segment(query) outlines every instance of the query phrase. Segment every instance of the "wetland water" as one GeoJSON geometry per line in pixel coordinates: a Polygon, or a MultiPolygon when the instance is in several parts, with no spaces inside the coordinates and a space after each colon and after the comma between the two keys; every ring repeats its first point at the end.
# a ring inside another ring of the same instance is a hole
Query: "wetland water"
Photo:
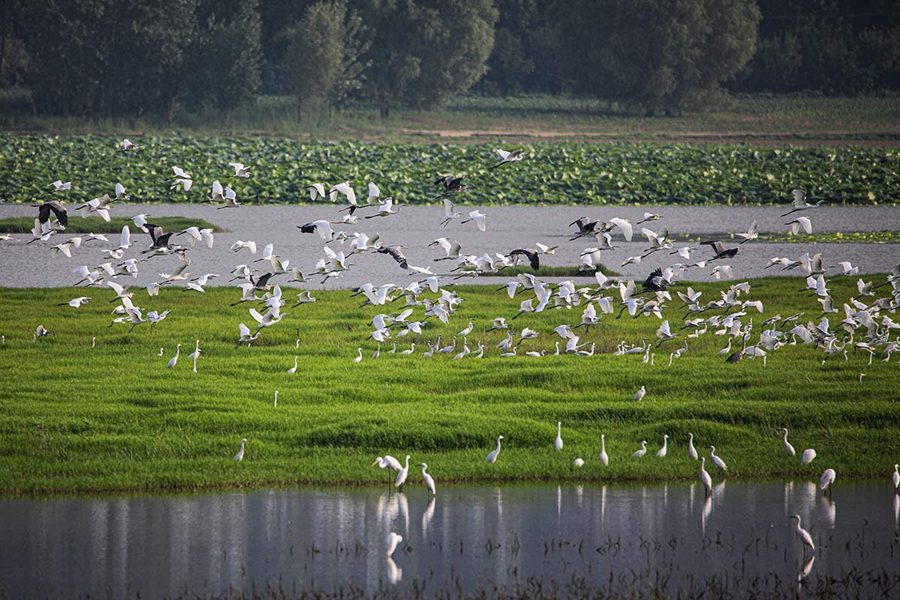
{"type": "Polygon", "coordinates": [[[210,495],[0,501],[0,596],[58,598],[80,596],[138,597],[250,595],[254,590],[279,589],[292,596],[307,590],[334,593],[352,588],[370,595],[382,591],[439,593],[510,592],[582,585],[614,594],[673,595],[681,591],[688,595],[766,592],[897,597],[900,592],[899,498],[885,482],[839,482],[831,498],[824,498],[812,482],[719,483],[708,500],[701,485],[520,485],[488,487],[438,486],[438,497],[429,500],[416,475],[403,495],[383,488],[261,491],[210,495]],[[790,517],[799,513],[818,550],[805,554],[790,517]],[[405,539],[389,561],[385,554],[385,536],[391,531],[402,534],[405,539]]]}
{"type": "MultiPolygon", "coordinates": [[[[646,209],[639,207],[565,206],[551,207],[517,206],[480,207],[488,215],[486,232],[479,232],[473,223],[462,225],[459,218],[442,228],[443,206],[402,206],[399,213],[386,218],[360,219],[356,224],[336,225],[334,230],[378,235],[385,245],[403,244],[411,265],[433,268],[434,274],[448,274],[452,261],[435,262],[444,252],[427,245],[440,236],[461,242],[463,254],[507,253],[516,248],[531,247],[537,242],[560,247],[553,256],[541,256],[544,266],[577,266],[581,250],[596,245],[595,237],[569,241],[575,228],[568,225],[581,216],[604,220],[619,216],[637,225],[646,209]]],[[[616,230],[612,243],[621,246],[614,251],[604,251],[600,262],[628,277],[643,278],[657,267],[708,259],[713,253],[695,242],[674,244],[675,248],[687,245],[699,248],[688,261],[664,251],[653,254],[637,265],[619,266],[629,257],[642,255],[649,245],[639,231],[643,226],[658,232],[667,227],[671,234],[688,234],[697,239],[721,238],[729,247],[736,244],[724,232],[746,232],[755,219],[761,232],[786,232],[785,222],[801,214],[813,221],[813,233],[900,231],[900,206],[851,207],[827,206],[781,218],[790,207],[662,206],[646,208],[663,218],[635,227],[633,242],[626,244],[616,230]]],[[[160,205],[122,204],[113,206],[112,215],[129,217],[142,212],[154,217],[179,216],[205,219],[229,231],[217,235],[212,251],[200,245],[190,253],[192,274],[217,273],[222,277],[210,280],[210,285],[229,285],[229,273],[237,264],[249,264],[264,273],[268,263],[253,263],[266,243],[273,243],[277,254],[307,274],[313,271],[317,260],[323,256],[324,241],[315,234],[301,234],[296,226],[319,219],[341,219],[340,205],[285,206],[247,206],[219,211],[209,205],[160,205]],[[238,239],[256,241],[260,252],[255,257],[245,251],[235,254],[228,249],[238,239]]],[[[32,234],[15,234],[16,242],[0,242],[0,287],[65,287],[79,280],[71,270],[85,264],[92,268],[108,260],[100,249],[118,247],[119,235],[109,235],[109,244],[94,241],[72,250],[72,258],[50,256],[50,247],[70,237],[64,232],[45,241],[26,245],[32,234]]],[[[739,255],[730,261],[736,279],[773,275],[802,275],[799,270],[764,269],[773,256],[797,258],[804,253],[822,253],[826,267],[850,260],[863,273],[886,272],[900,261],[900,245],[856,243],[776,243],[755,241],[741,245],[739,255]]],[[[367,282],[406,285],[413,279],[388,256],[370,252],[353,256],[347,262],[355,266],[342,277],[326,284],[327,289],[355,287],[367,282]]],[[[181,261],[169,255],[141,264],[138,278],[124,282],[142,286],[159,279],[158,273],[174,271],[181,261]]],[[[36,216],[37,210],[30,206],[0,204],[0,218],[36,216]]],[[[140,251],[149,245],[149,236],[131,226],[134,245],[124,257],[141,257],[140,251]]],[[[684,277],[689,280],[710,280],[711,265],[703,269],[689,269],[684,277]]],[[[459,282],[495,284],[501,279],[466,277],[459,282]]],[[[313,277],[303,288],[322,289],[321,277],[313,277]]],[[[349,246],[332,241],[331,248],[349,252],[349,246]]],[[[477,207],[460,205],[457,211],[465,213],[477,207]]],[[[180,236],[175,243],[188,244],[187,236],[180,236]]],[[[281,276],[274,281],[285,284],[290,277],[281,276]]],[[[838,272],[834,267],[826,273],[831,276],[838,272]]],[[[81,220],[76,212],[69,218],[81,220]]]]}

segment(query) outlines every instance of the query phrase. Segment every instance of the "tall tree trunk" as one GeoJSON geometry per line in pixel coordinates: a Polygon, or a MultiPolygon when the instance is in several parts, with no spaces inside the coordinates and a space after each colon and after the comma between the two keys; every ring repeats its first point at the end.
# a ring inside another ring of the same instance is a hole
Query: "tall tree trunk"
{"type": "Polygon", "coordinates": [[[297,98],[297,122],[300,123],[302,122],[302,94],[298,93],[297,98]]]}

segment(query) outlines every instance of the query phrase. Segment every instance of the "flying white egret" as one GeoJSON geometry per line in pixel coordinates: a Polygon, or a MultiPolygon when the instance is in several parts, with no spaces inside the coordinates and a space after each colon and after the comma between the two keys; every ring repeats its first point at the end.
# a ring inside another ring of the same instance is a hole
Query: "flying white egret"
{"type": "Polygon", "coordinates": [[[486,230],[486,218],[487,214],[480,213],[480,210],[475,210],[469,212],[467,219],[461,221],[461,225],[467,223],[471,221],[474,221],[480,231],[485,232],[486,230]]]}
{"type": "Polygon", "coordinates": [[[561,422],[558,422],[558,433],[555,442],[555,448],[557,451],[561,451],[563,447],[563,441],[561,435],[561,422]]]}
{"type": "Polygon", "coordinates": [[[91,299],[90,297],[77,297],[67,302],[59,303],[58,306],[63,306],[67,305],[74,308],[79,308],[84,305],[88,303],[91,299]]]}
{"type": "Polygon", "coordinates": [[[647,443],[646,441],[642,441],[641,444],[641,449],[638,450],[632,454],[632,458],[639,458],[643,457],[646,453],[647,451],[646,447],[647,443]]]}
{"type": "Polygon", "coordinates": [[[793,446],[788,442],[788,429],[784,428],[782,429],[783,435],[783,441],[785,450],[789,455],[794,456],[795,454],[795,450],[793,446]]]}
{"type": "Polygon", "coordinates": [[[822,200],[818,201],[815,205],[808,204],[806,201],[806,191],[799,189],[792,190],[793,200],[793,209],[787,213],[780,216],[784,217],[796,212],[812,208],[816,208],[823,204],[826,201],[822,200]]]}
{"type": "Polygon", "coordinates": [[[797,520],[796,531],[800,537],[804,546],[804,555],[805,553],[805,547],[809,547],[813,551],[815,550],[815,546],[813,542],[812,538],[808,531],[801,527],[801,517],[798,515],[794,515],[789,518],[797,520]]]}
{"type": "Polygon", "coordinates": [[[498,457],[501,450],[501,444],[500,440],[504,439],[504,435],[500,435],[497,439],[497,445],[496,449],[489,453],[486,458],[486,462],[491,464],[495,463],[498,457]]]}
{"type": "Polygon", "coordinates": [[[424,462],[417,465],[422,467],[422,474],[425,485],[432,495],[432,496],[436,495],[436,491],[435,482],[432,476],[426,472],[428,465],[424,462]]]}
{"type": "Polygon", "coordinates": [[[405,461],[405,465],[398,473],[394,485],[402,490],[402,487],[406,480],[408,475],[409,463],[410,456],[407,454],[405,461]]]}
{"type": "Polygon", "coordinates": [[[637,402],[643,400],[641,399],[645,396],[646,392],[645,386],[642,385],[640,389],[633,395],[633,401],[637,402]]]}
{"type": "Polygon", "coordinates": [[[816,455],[816,451],[813,449],[807,449],[803,451],[801,458],[801,464],[809,464],[815,459],[816,455]]]}
{"type": "Polygon", "coordinates": [[[227,164],[235,169],[234,177],[239,178],[250,178],[250,168],[240,163],[235,162],[231,162],[227,164]]]}
{"type": "Polygon", "coordinates": [[[248,441],[245,437],[241,442],[241,446],[239,452],[235,455],[234,460],[235,462],[239,462],[243,460],[245,449],[245,445],[248,441]]]}
{"type": "Polygon", "coordinates": [[[386,553],[389,558],[396,549],[399,544],[403,542],[403,537],[397,533],[391,532],[387,534],[386,543],[386,553]]]}
{"type": "Polygon", "coordinates": [[[604,466],[608,466],[609,460],[608,454],[605,449],[605,434],[601,434],[601,452],[599,458],[601,462],[604,466]]]}
{"type": "Polygon", "coordinates": [[[820,479],[819,485],[819,489],[824,492],[822,494],[829,493],[833,488],[833,484],[836,478],[836,472],[832,469],[829,468],[824,471],[820,479]]]}
{"type": "Polygon", "coordinates": [[[724,461],[719,457],[715,455],[715,447],[710,445],[711,456],[711,460],[716,466],[724,471],[727,471],[727,467],[724,461]]]}
{"type": "Polygon", "coordinates": [[[249,344],[257,339],[259,335],[259,330],[254,334],[251,335],[251,331],[244,323],[240,323],[239,326],[240,337],[235,347],[237,347],[244,343],[249,344]]]}
{"type": "Polygon", "coordinates": [[[808,235],[812,234],[812,225],[811,220],[807,217],[798,217],[786,224],[791,226],[791,231],[792,235],[797,235],[802,228],[804,232],[808,235]]]}
{"type": "Polygon", "coordinates": [[[705,457],[701,457],[701,474],[700,472],[701,481],[705,489],[705,495],[710,497],[712,489],[712,482],[710,474],[705,470],[705,457]]]}
{"type": "Polygon", "coordinates": [[[523,150],[519,149],[511,151],[505,151],[501,149],[495,149],[497,153],[500,157],[502,161],[492,166],[491,169],[495,169],[505,164],[520,161],[524,158],[523,150]]]}
{"type": "Polygon", "coordinates": [[[698,460],[698,453],[693,444],[694,434],[689,432],[689,458],[692,460],[698,460]]]}
{"type": "Polygon", "coordinates": [[[664,442],[662,446],[658,451],[656,455],[658,458],[662,458],[666,456],[667,452],[667,446],[668,434],[664,434],[664,442]]]}
{"type": "Polygon", "coordinates": [[[166,364],[166,369],[171,369],[177,364],[180,353],[180,344],[181,343],[177,344],[176,353],[174,357],[168,361],[167,366],[166,364]]]}

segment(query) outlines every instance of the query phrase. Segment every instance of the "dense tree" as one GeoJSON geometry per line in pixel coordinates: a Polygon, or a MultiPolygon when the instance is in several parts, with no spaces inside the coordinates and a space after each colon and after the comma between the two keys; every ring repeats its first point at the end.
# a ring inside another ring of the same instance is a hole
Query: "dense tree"
{"type": "Polygon", "coordinates": [[[326,99],[340,76],[343,56],[343,23],[346,11],[345,6],[336,2],[321,2],[309,7],[298,26],[290,32],[291,42],[287,54],[289,69],[289,87],[297,98],[298,107],[297,112],[298,122],[302,117],[303,105],[313,99],[326,99]]]}
{"type": "Polygon", "coordinates": [[[662,110],[677,115],[683,107],[705,102],[720,91],[721,83],[731,78],[753,55],[759,13],[755,3],[742,0],[579,0],[561,1],[553,12],[556,16],[555,30],[561,70],[566,74],[568,83],[575,92],[636,104],[651,113],[662,110]]]}

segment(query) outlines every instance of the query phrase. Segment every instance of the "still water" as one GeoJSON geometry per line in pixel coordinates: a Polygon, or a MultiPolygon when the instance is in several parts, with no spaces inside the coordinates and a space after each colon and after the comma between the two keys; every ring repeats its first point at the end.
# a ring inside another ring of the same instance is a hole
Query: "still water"
{"type": "Polygon", "coordinates": [[[900,499],[886,482],[844,482],[826,499],[810,482],[720,483],[709,500],[699,484],[628,486],[539,485],[487,487],[439,486],[437,498],[430,499],[422,488],[412,486],[402,494],[384,488],[262,491],[213,495],[0,501],[0,596],[57,598],[78,596],[143,597],[250,595],[255,590],[282,590],[290,596],[306,591],[333,593],[351,590],[369,595],[384,591],[466,594],[526,591],[576,585],[615,594],[662,595],[736,592],[821,593],[898,596],[900,592],[900,499]],[[818,548],[805,554],[789,516],[798,513],[818,548]],[[385,537],[392,530],[405,538],[390,560],[385,553],[385,537]]]}

